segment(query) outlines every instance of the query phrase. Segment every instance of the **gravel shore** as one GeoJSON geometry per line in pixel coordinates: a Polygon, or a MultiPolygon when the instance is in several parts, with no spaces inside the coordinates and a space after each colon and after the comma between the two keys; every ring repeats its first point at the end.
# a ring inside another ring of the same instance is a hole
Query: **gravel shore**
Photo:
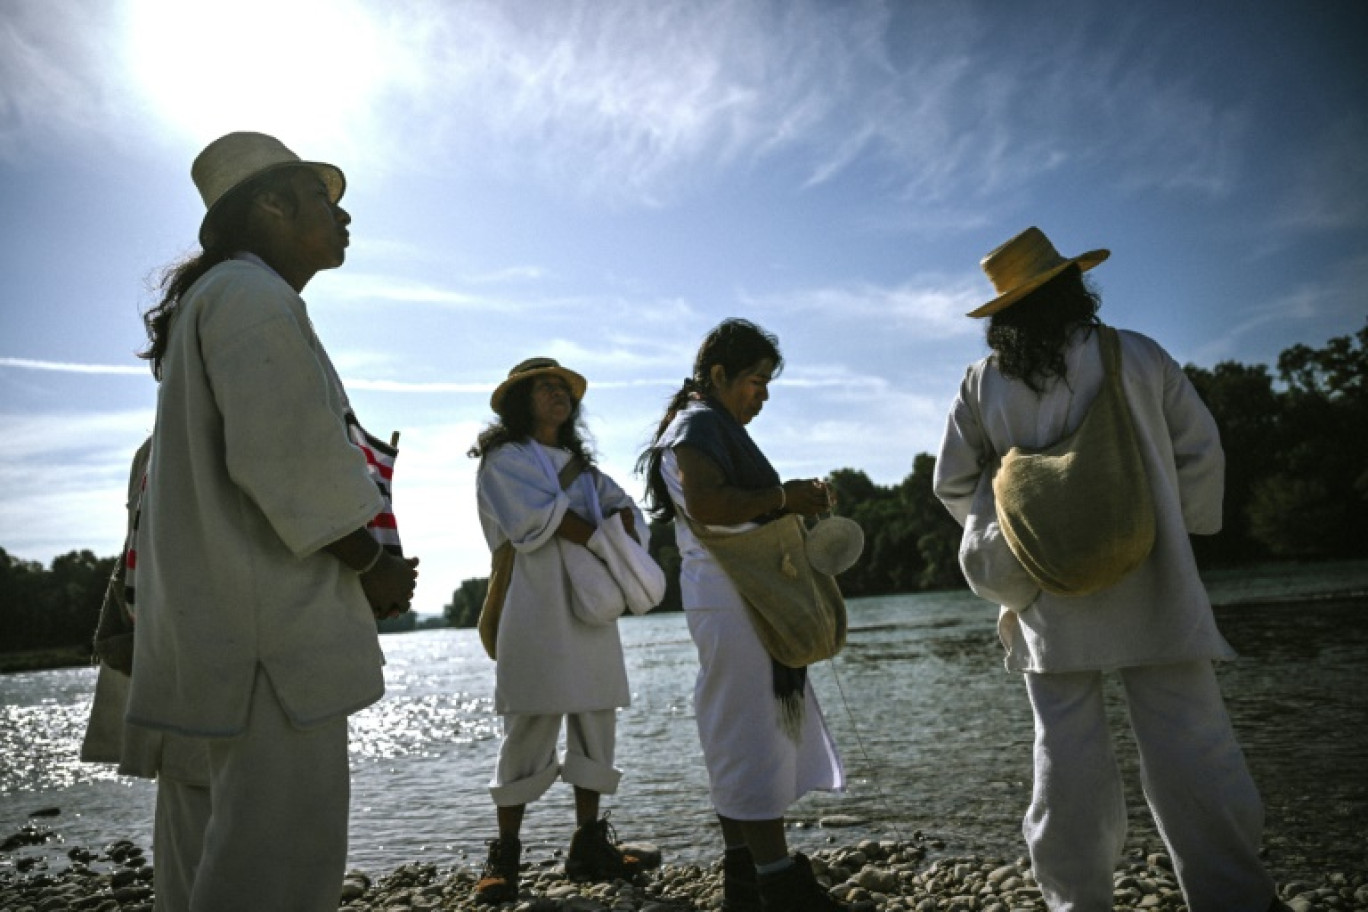
{"type": "MultiPolygon", "coordinates": [[[[1008,860],[977,855],[944,855],[940,841],[917,834],[910,842],[872,841],[813,852],[811,862],[820,880],[855,912],[1044,912],[1045,907],[1026,858],[1008,860]]],[[[96,851],[76,847],[67,852],[68,866],[56,865],[40,857],[0,851],[0,908],[9,912],[152,912],[152,869],[142,848],[121,840],[96,851]]],[[[719,909],[721,902],[721,866],[660,865],[628,883],[576,884],[564,879],[559,858],[526,859],[519,900],[497,908],[519,912],[688,912],[719,909]]],[[[478,870],[470,865],[443,867],[431,864],[406,864],[378,878],[353,870],[343,880],[339,908],[348,912],[464,912],[492,907],[475,905],[471,897],[478,870]]],[[[1156,853],[1126,858],[1115,876],[1115,909],[1173,912],[1186,909],[1166,855],[1156,853]]],[[[1304,881],[1279,884],[1279,894],[1295,912],[1368,912],[1368,878],[1362,873],[1328,873],[1316,882],[1304,881]]],[[[633,849],[658,866],[660,853],[647,845],[633,849]]],[[[252,908],[251,897],[243,896],[243,909],[252,908]]]]}

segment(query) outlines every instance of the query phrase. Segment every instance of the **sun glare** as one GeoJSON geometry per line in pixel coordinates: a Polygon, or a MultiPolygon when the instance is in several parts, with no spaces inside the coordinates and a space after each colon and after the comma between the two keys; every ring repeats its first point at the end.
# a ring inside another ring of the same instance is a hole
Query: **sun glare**
{"type": "Polygon", "coordinates": [[[156,115],[177,129],[203,140],[233,130],[249,129],[272,133],[306,156],[308,149],[356,132],[368,115],[384,70],[384,43],[377,26],[358,3],[341,0],[238,0],[232,5],[202,0],[129,0],[128,54],[134,77],[156,115]]]}

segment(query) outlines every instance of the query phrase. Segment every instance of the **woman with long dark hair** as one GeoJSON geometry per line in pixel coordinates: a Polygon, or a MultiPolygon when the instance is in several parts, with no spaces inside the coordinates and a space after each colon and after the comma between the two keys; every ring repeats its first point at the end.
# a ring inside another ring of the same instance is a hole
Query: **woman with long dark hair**
{"type": "Polygon", "coordinates": [[[792,803],[811,790],[840,790],[845,782],[843,766],[804,669],[786,667],[771,658],[748,617],[746,602],[719,562],[700,541],[698,532],[740,533],[792,512],[809,517],[832,508],[830,487],[818,479],[782,480],[745,429],[769,399],[769,383],[784,366],[777,339],[751,322],[731,318],[712,330],[699,347],[691,374],[670,401],[651,445],[638,462],[647,480],[650,507],[656,520],[675,519],[684,609],[701,662],[695,688],[695,711],[713,801],[724,839],[724,909],[731,912],[834,910],[840,908],[817,883],[808,861],[800,852],[790,856],[784,832],[784,815],[792,803]]]}
{"type": "Polygon", "coordinates": [[[581,401],[587,387],[584,377],[549,358],[531,358],[516,365],[490,398],[497,419],[481,433],[468,455],[480,459],[476,487],[482,528],[492,553],[511,548],[512,566],[493,641],[496,664],[495,709],[503,719],[504,733],[490,790],[496,809],[498,831],[474,894],[479,902],[497,903],[517,900],[521,851],[520,831],[527,804],[540,798],[559,777],[574,786],[576,828],[565,863],[565,874],[575,880],[604,880],[635,875],[640,860],[621,851],[607,817],[599,818],[600,795],[615,793],[622,773],[614,765],[617,710],[631,703],[617,624],[577,614],[574,585],[567,573],[567,548],[584,551],[600,522],[618,514],[625,529],[645,546],[646,525],[630,496],[595,466],[581,418],[581,401]],[[557,742],[563,725],[566,735],[566,754],[558,759],[557,742]]]}
{"type": "Polygon", "coordinates": [[[986,335],[991,354],[970,367],[950,412],[935,471],[935,492],[966,530],[960,560],[974,591],[1001,604],[998,627],[1009,669],[1023,674],[1035,721],[1034,788],[1023,826],[1035,875],[1050,909],[1111,910],[1114,872],[1125,843],[1127,811],[1106,717],[1103,675],[1115,672],[1125,690],[1130,725],[1140,752],[1144,793],[1170,852],[1187,904],[1194,912],[1258,912],[1282,908],[1258,857],[1263,811],[1217,686],[1212,662],[1235,656],[1217,628],[1188,537],[1220,530],[1224,459],[1215,422],[1178,364],[1156,342],[1138,333],[1102,326],[1097,316],[1101,298],[1082,275],[1110,256],[1105,249],[1065,258],[1033,227],[992,251],[982,265],[999,294],[968,316],[989,318],[986,335]],[[1021,454],[1036,455],[1075,434],[1071,460],[1052,496],[1039,504],[1017,480],[1021,454]],[[1134,464],[1111,484],[1080,496],[1084,468],[1100,459],[1134,464]],[[1092,415],[1121,414],[1119,434],[1093,437],[1080,430],[1092,415]],[[1153,514],[1138,548],[1130,549],[1128,517],[1153,514]],[[1099,521],[1115,498],[1120,521],[1099,521]],[[1075,556],[1105,546],[1079,563],[1075,556]]]}

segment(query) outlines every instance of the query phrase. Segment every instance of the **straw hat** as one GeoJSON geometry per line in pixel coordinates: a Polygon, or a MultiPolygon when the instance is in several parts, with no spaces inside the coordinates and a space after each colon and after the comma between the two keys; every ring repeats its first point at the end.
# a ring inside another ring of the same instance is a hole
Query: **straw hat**
{"type": "Polygon", "coordinates": [[[1071,264],[1077,263],[1082,271],[1087,271],[1107,259],[1111,251],[1104,249],[1096,249],[1068,259],[1059,254],[1044,233],[1032,226],[1003,244],[983,258],[981,266],[999,294],[996,298],[968,313],[967,316],[977,318],[989,316],[1009,306],[1060,273],[1071,264]]]}
{"type": "Polygon", "coordinates": [[[506,380],[501,383],[492,393],[490,403],[492,410],[499,414],[503,398],[511,387],[520,382],[540,375],[553,374],[565,381],[575,402],[580,402],[587,388],[587,382],[583,376],[559,365],[554,359],[547,357],[534,357],[525,360],[511,369],[506,380]]]}
{"type": "Polygon", "coordinates": [[[334,204],[343,196],[346,184],[344,174],[334,165],[310,161],[303,161],[274,137],[256,132],[234,132],[223,136],[208,145],[193,162],[191,172],[192,178],[206,206],[206,212],[199,231],[200,246],[207,248],[214,240],[211,220],[216,208],[230,192],[252,178],[275,169],[292,166],[305,166],[315,171],[327,188],[331,200],[334,204]]]}
{"type": "Polygon", "coordinates": [[[820,520],[808,531],[805,546],[809,564],[819,572],[834,576],[847,570],[857,561],[863,550],[864,536],[862,529],[855,521],[845,517],[833,515],[820,520]]]}

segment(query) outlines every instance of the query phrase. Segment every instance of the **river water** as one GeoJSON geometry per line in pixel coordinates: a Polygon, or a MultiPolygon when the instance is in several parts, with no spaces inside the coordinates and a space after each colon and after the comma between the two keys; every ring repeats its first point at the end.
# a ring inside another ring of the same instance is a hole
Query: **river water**
{"type": "MultiPolygon", "coordinates": [[[[852,600],[848,646],[836,660],[813,667],[813,682],[846,762],[851,784],[845,794],[811,794],[793,807],[791,841],[798,849],[876,838],[936,837],[949,852],[977,851],[1012,859],[1024,853],[1018,825],[1030,795],[1032,720],[1020,679],[1002,669],[993,608],[965,591],[852,600]]],[[[1368,738],[1368,562],[1217,575],[1209,580],[1221,628],[1242,657],[1218,668],[1235,724],[1268,808],[1268,861],[1278,879],[1335,871],[1368,871],[1368,775],[1364,772],[1368,738]],[[1287,597],[1356,589],[1356,597],[1287,603],[1287,597]]],[[[499,725],[491,707],[492,669],[473,630],[438,629],[384,637],[388,693],[381,702],[351,719],[353,784],[350,865],[378,875],[408,861],[478,864],[495,825],[486,786],[497,750],[499,725]]],[[[656,842],[669,862],[698,862],[715,858],[718,843],[690,703],[696,659],[682,614],[663,614],[621,621],[633,701],[619,719],[618,764],[625,772],[619,794],[604,799],[620,838],[656,842]]],[[[0,839],[20,829],[34,810],[58,808],[61,814],[41,821],[60,834],[61,842],[20,851],[54,856],[72,845],[100,846],[121,837],[150,848],[154,786],[75,759],[93,690],[94,670],[84,668],[0,675],[0,839]]],[[[547,855],[567,845],[574,815],[570,789],[560,783],[528,812],[523,843],[547,855]]],[[[1130,792],[1132,852],[1161,849],[1145,809],[1118,688],[1112,688],[1113,720],[1130,792]]]]}

